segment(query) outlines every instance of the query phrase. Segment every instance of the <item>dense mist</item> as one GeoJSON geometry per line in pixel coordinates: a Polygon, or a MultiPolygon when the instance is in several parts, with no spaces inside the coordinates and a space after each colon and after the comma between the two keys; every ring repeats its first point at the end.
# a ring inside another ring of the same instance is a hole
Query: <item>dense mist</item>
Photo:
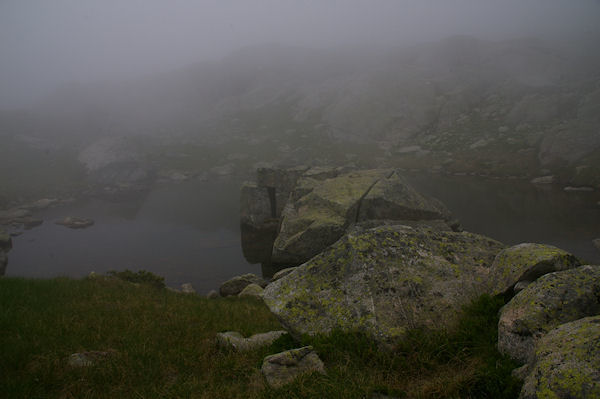
{"type": "Polygon", "coordinates": [[[446,1],[386,0],[370,1],[358,0],[336,1],[278,1],[274,0],[242,1],[181,0],[166,2],[157,0],[85,2],[69,0],[45,1],[18,1],[6,0],[0,4],[0,108],[14,108],[26,105],[62,86],[99,81],[130,79],[184,67],[199,62],[219,59],[239,49],[259,44],[270,43],[325,49],[344,47],[386,47],[432,41],[455,35],[470,35],[484,39],[498,40],[528,36],[572,43],[595,39],[600,31],[600,4],[591,0],[565,1],[561,0],[493,1],[460,0],[446,1]]]}

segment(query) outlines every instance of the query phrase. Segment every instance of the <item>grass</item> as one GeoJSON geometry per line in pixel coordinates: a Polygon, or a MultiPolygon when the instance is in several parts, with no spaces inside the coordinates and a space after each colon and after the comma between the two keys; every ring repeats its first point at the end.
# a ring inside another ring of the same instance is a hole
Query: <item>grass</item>
{"type": "Polygon", "coordinates": [[[304,337],[300,343],[285,335],[269,347],[241,354],[217,348],[213,339],[218,331],[234,330],[246,335],[282,328],[262,302],[250,299],[226,298],[210,300],[193,295],[178,294],[146,284],[134,284],[115,278],[33,280],[3,277],[0,282],[0,396],[10,398],[363,398],[376,392],[409,398],[511,398],[517,396],[519,386],[510,377],[510,372],[515,365],[499,355],[494,348],[499,300],[483,297],[468,308],[458,329],[453,332],[414,330],[391,350],[383,350],[364,335],[335,332],[327,336],[304,337]],[[304,344],[312,344],[326,365],[328,376],[309,375],[277,390],[268,387],[260,373],[261,360],[267,355],[304,344]],[[91,350],[115,350],[116,354],[89,367],[73,368],[66,361],[71,353],[91,350]]]}

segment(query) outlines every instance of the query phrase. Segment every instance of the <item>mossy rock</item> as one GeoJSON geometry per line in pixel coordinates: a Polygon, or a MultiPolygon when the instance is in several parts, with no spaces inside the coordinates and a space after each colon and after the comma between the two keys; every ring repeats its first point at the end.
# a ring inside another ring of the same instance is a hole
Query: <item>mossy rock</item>
{"type": "Polygon", "coordinates": [[[515,285],[520,282],[529,283],[534,281],[542,275],[553,272],[570,269],[581,265],[579,259],[567,252],[554,246],[534,243],[522,243],[506,249],[499,253],[493,263],[489,281],[490,287],[490,293],[494,295],[504,295],[509,298],[515,295],[515,285]]]}
{"type": "Polygon", "coordinates": [[[336,329],[343,331],[363,331],[383,343],[402,335],[408,329],[419,327],[441,327],[449,325],[455,321],[461,307],[484,292],[486,278],[495,256],[503,247],[501,243],[486,237],[466,232],[460,233],[424,228],[415,228],[403,225],[392,225],[363,230],[356,228],[320,254],[296,269],[293,273],[271,283],[263,292],[263,300],[289,331],[298,338],[303,334],[327,333],[336,329]]]}
{"type": "Polygon", "coordinates": [[[498,328],[498,346],[499,350],[514,359],[525,363],[531,360],[536,343],[547,333],[559,325],[581,318],[600,314],[600,266],[592,266],[586,265],[573,269],[544,275],[521,291],[507,304],[502,308],[498,328]]]}
{"type": "Polygon", "coordinates": [[[551,331],[537,343],[535,351],[535,358],[526,377],[519,399],[571,399],[600,398],[600,316],[592,316],[563,324],[551,331]]]}

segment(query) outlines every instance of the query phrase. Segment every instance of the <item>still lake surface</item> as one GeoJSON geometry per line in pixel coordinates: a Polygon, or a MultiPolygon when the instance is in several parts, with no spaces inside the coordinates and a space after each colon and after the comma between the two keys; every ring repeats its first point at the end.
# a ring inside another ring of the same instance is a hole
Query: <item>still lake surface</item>
{"type": "MultiPolygon", "coordinates": [[[[165,276],[167,285],[175,287],[190,281],[200,294],[218,288],[223,281],[243,273],[261,273],[261,266],[248,264],[242,256],[239,227],[239,189],[242,182],[233,178],[213,181],[193,181],[157,185],[145,196],[126,202],[112,202],[101,200],[87,200],[47,210],[36,215],[46,220],[43,224],[13,239],[6,275],[45,278],[57,276],[84,277],[92,271],[103,273],[110,270],[143,269],[165,276]],[[67,216],[90,217],[96,221],[92,227],[82,230],[72,230],[53,223],[67,216]]],[[[592,239],[600,237],[600,194],[596,192],[565,192],[558,188],[537,187],[520,180],[494,180],[465,176],[409,175],[408,179],[419,191],[441,199],[461,222],[464,229],[489,236],[505,243],[536,242],[552,244],[572,252],[591,263],[600,264],[600,253],[592,244],[592,239]]]]}

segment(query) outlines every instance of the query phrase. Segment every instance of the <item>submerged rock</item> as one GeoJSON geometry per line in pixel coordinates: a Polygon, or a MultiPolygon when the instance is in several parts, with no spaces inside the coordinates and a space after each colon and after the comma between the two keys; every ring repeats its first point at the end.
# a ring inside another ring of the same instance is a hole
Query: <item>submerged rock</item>
{"type": "Polygon", "coordinates": [[[221,296],[231,296],[238,295],[247,286],[251,284],[256,284],[263,288],[268,284],[265,280],[259,277],[254,274],[245,274],[240,276],[237,276],[229,280],[222,284],[219,291],[221,296]]]}
{"type": "Polygon", "coordinates": [[[508,303],[501,310],[498,328],[498,347],[499,351],[518,361],[527,362],[531,360],[536,343],[545,334],[559,325],[588,316],[600,314],[600,266],[591,266],[587,265],[576,268],[544,275],[521,291],[508,303]]]}
{"type": "Polygon", "coordinates": [[[234,331],[228,331],[230,332],[217,333],[216,338],[217,345],[223,348],[233,349],[237,351],[247,351],[272,344],[276,340],[283,335],[288,333],[285,331],[273,331],[252,335],[251,337],[245,338],[239,333],[234,331]]]}
{"type": "Polygon", "coordinates": [[[76,229],[81,229],[86,228],[91,226],[95,223],[92,219],[75,217],[68,216],[61,220],[55,222],[55,224],[61,225],[69,228],[76,229]]]}
{"type": "Polygon", "coordinates": [[[263,294],[263,300],[289,331],[297,337],[303,334],[327,333],[335,329],[347,331],[362,330],[382,342],[402,335],[407,329],[424,326],[439,327],[455,321],[461,307],[484,292],[486,279],[495,255],[503,248],[501,243],[486,237],[465,232],[459,233],[397,225],[380,227],[367,230],[355,229],[317,256],[296,269],[293,273],[269,284],[263,294]]]}
{"type": "Polygon", "coordinates": [[[268,384],[273,388],[277,388],[292,382],[297,378],[304,374],[316,372],[322,374],[326,374],[323,363],[311,346],[301,347],[265,357],[261,370],[268,384]]]}
{"type": "Polygon", "coordinates": [[[537,343],[533,362],[526,377],[519,399],[525,399],[554,398],[559,399],[577,399],[600,398],[600,316],[592,316],[564,324],[551,331],[537,343]]]}
{"type": "Polygon", "coordinates": [[[541,276],[548,273],[570,269],[578,266],[582,263],[575,256],[559,248],[549,245],[530,243],[523,243],[511,247],[504,250],[497,255],[492,266],[490,277],[490,293],[494,295],[501,294],[511,298],[514,294],[515,285],[520,282],[531,283],[541,276]]]}

